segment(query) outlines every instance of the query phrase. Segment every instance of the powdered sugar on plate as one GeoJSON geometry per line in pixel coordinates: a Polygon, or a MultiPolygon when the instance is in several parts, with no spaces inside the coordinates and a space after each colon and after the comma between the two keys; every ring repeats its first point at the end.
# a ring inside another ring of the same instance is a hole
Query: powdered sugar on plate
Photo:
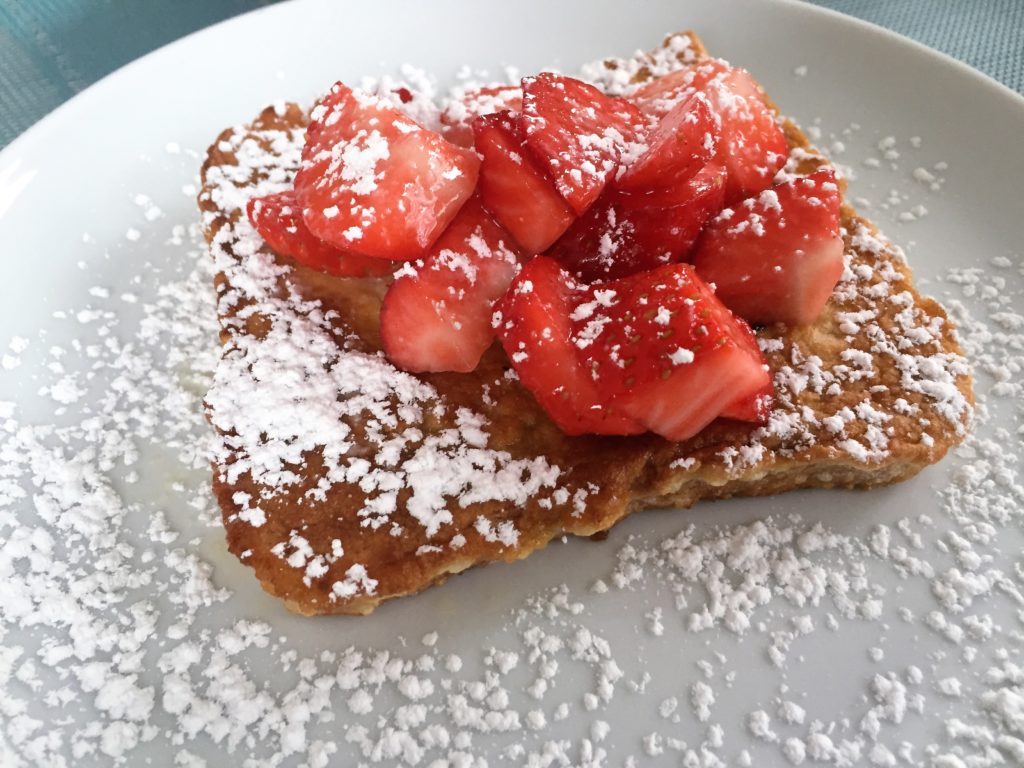
{"type": "MultiPolygon", "coordinates": [[[[161,216],[128,219],[140,237],[106,244],[131,274],[119,285],[84,284],[79,303],[59,308],[48,333],[0,340],[21,366],[4,375],[31,373],[52,418],[38,419],[33,400],[0,402],[0,734],[0,764],[9,765],[169,764],[200,765],[777,765],[781,764],[997,766],[1024,762],[1020,611],[1024,608],[1024,577],[1020,564],[1021,369],[1024,364],[1021,254],[995,253],[986,266],[931,274],[978,374],[979,409],[973,434],[944,464],[907,486],[865,495],[831,492],[709,505],[684,514],[646,514],[625,522],[603,545],[578,540],[538,554],[528,563],[490,568],[365,620],[309,620],[286,616],[224,552],[223,533],[208,484],[208,462],[216,446],[203,419],[201,398],[213,381],[218,354],[213,272],[181,186],[194,183],[189,163],[168,170],[168,193],[149,192],[161,216]],[[145,268],[147,252],[166,252],[168,269],[145,268]],[[74,341],[53,341],[59,327],[74,341]]],[[[331,330],[312,312],[299,332],[310,346],[331,330]]],[[[250,455],[253,468],[285,477],[287,463],[250,455]]],[[[340,588],[367,589],[371,575],[353,571],[340,588]]],[[[297,537],[284,555],[316,566],[297,537]]],[[[851,328],[869,333],[871,318],[850,317],[851,328]]],[[[480,536],[507,537],[511,533],[481,524],[480,536]]],[[[306,434],[281,421],[287,443],[306,434]]],[[[408,384],[410,408],[428,394],[408,384]]],[[[471,414],[464,415],[464,432],[482,429],[471,414]]],[[[866,366],[851,356],[850,373],[866,366]]]]}

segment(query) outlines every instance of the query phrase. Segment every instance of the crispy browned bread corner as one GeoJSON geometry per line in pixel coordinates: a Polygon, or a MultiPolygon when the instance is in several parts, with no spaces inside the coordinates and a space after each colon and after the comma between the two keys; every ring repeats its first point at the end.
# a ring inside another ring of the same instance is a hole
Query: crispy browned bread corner
{"type": "MultiPolygon", "coordinates": [[[[368,614],[383,600],[414,593],[479,563],[522,558],[563,533],[590,535],[606,530],[628,513],[654,507],[687,507],[702,499],[765,495],[803,488],[865,488],[905,480],[939,459],[964,436],[973,403],[970,374],[943,309],[914,290],[909,269],[896,249],[847,205],[842,209],[849,266],[825,311],[811,328],[765,328],[757,333],[775,377],[778,401],[767,428],[718,421],[691,441],[673,444],[652,436],[569,438],[559,431],[515,379],[499,346],[493,346],[474,373],[410,376],[392,369],[379,354],[377,315],[384,286],[378,281],[334,279],[273,255],[251,230],[242,209],[248,197],[281,189],[295,172],[306,118],[302,108],[268,108],[248,125],[227,129],[213,142],[203,167],[199,204],[217,275],[223,356],[206,407],[222,443],[212,472],[231,551],[254,569],[264,588],[302,614],[368,614]]],[[[793,172],[807,173],[824,162],[795,124],[786,123],[793,172]]],[[[689,60],[707,55],[696,36],[685,33],[668,38],[665,49],[689,60]]],[[[650,76],[642,61],[632,60],[631,78],[650,76]]]]}

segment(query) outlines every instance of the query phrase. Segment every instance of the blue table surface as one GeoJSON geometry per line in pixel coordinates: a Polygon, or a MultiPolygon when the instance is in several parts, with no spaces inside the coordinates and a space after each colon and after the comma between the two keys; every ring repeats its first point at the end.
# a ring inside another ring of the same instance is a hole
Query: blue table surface
{"type": "MultiPolygon", "coordinates": [[[[249,10],[271,4],[276,0],[176,0],[172,3],[147,0],[0,0],[0,149],[48,112],[118,67],[188,33],[249,10]]],[[[1024,92],[1024,0],[814,0],[818,4],[883,26],[958,58],[1017,91],[1024,92]]]]}

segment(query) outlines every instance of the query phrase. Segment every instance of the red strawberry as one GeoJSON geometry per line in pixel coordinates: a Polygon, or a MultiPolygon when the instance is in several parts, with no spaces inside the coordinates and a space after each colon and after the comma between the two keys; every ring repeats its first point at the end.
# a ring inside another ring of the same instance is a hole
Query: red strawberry
{"type": "MultiPolygon", "coordinates": [[[[773,379],[769,376],[767,382],[763,388],[752,395],[741,398],[724,409],[720,415],[721,417],[763,425],[767,424],[774,404],[774,397],[775,393],[773,379]]],[[[759,349],[755,334],[748,324],[741,317],[735,317],[736,320],[752,347],[759,349]]]]}
{"type": "Polygon", "coordinates": [[[442,125],[442,135],[449,141],[460,146],[471,148],[474,146],[474,136],[471,124],[476,117],[491,114],[505,110],[520,111],[522,107],[522,91],[519,85],[495,85],[470,89],[457,96],[446,100],[440,118],[442,125]]]}
{"type": "Polygon", "coordinates": [[[757,85],[745,70],[733,69],[720,83],[714,82],[708,86],[707,92],[721,121],[723,145],[721,156],[726,164],[728,175],[726,194],[727,203],[745,198],[768,187],[779,170],[784,166],[789,153],[788,142],[773,113],[763,102],[757,85]]]}
{"type": "Polygon", "coordinates": [[[472,151],[454,146],[375,97],[353,91],[339,81],[313,110],[295,186],[307,226],[316,236],[340,248],[374,257],[404,260],[421,256],[450,222],[474,190],[480,161],[472,151]]]}
{"type": "Polygon", "coordinates": [[[516,119],[513,113],[505,111],[476,118],[472,125],[475,136],[476,148],[482,158],[479,185],[479,193],[484,204],[524,249],[531,253],[538,253],[549,247],[572,223],[575,216],[559,195],[547,174],[532,157],[518,136],[516,119]]]}
{"type": "Polygon", "coordinates": [[[300,209],[293,190],[250,199],[246,208],[248,217],[256,230],[276,253],[287,256],[308,267],[342,277],[382,276],[393,272],[399,265],[394,262],[364,256],[340,250],[316,238],[307,228],[300,214],[300,209]]]}
{"type": "Polygon", "coordinates": [[[384,298],[380,318],[383,347],[389,359],[400,368],[414,372],[437,371],[471,372],[494,339],[491,321],[493,303],[505,293],[518,268],[518,259],[509,236],[474,197],[463,206],[456,218],[423,259],[408,263],[398,274],[384,298]]]}
{"type": "Polygon", "coordinates": [[[757,424],[762,426],[768,423],[774,400],[774,384],[770,381],[763,389],[732,404],[721,412],[720,417],[757,424]]]}
{"type": "Polygon", "coordinates": [[[629,98],[643,113],[661,119],[697,92],[703,91],[714,78],[720,77],[731,68],[725,60],[708,58],[649,81],[632,93],[629,98]]]}
{"type": "Polygon", "coordinates": [[[684,440],[696,434],[732,404],[758,393],[770,380],[760,352],[749,333],[688,264],[673,264],[594,287],[594,301],[579,305],[573,313],[573,338],[580,355],[608,406],[669,440],[684,440]]]}
{"type": "Polygon", "coordinates": [[[646,151],[619,173],[614,185],[621,190],[642,191],[663,188],[684,182],[690,178],[711,160],[717,149],[720,127],[707,98],[703,93],[697,92],[679,104],[662,119],[646,139],[646,151]]]}
{"type": "Polygon", "coordinates": [[[725,172],[720,164],[710,164],[690,179],[674,187],[645,193],[631,193],[608,189],[599,201],[570,228],[549,251],[568,270],[586,283],[619,278],[681,259],[690,250],[705,223],[723,207],[725,172]]]}
{"type": "Polygon", "coordinates": [[[718,297],[735,312],[753,323],[783,322],[797,325],[813,323],[829,298],[843,270],[843,242],[839,232],[840,193],[832,169],[822,169],[810,175],[780,184],[723,212],[707,226],[694,251],[692,260],[703,279],[716,284],[718,297]]]}
{"type": "Polygon", "coordinates": [[[537,76],[522,79],[523,105],[521,127],[527,143],[534,155],[551,174],[560,193],[577,214],[581,214],[597,199],[607,182],[613,179],[623,153],[629,151],[637,132],[645,123],[644,118],[630,102],[606,96],[595,87],[575,79],[550,73],[542,73],[537,76]]]}
{"type": "Polygon", "coordinates": [[[496,333],[522,383],[534,396],[554,422],[567,434],[639,434],[645,429],[632,420],[611,412],[602,405],[603,401],[588,371],[578,358],[570,337],[571,325],[570,315],[574,306],[587,296],[587,290],[575,282],[553,259],[538,255],[526,264],[515,279],[504,297],[496,303],[494,318],[496,333]]]}
{"type": "Polygon", "coordinates": [[[719,155],[725,163],[729,174],[725,202],[730,203],[752,195],[768,187],[788,156],[788,143],[772,112],[765,103],[760,88],[746,70],[731,67],[721,60],[710,59],[650,82],[630,97],[647,113],[656,116],[667,115],[673,108],[696,92],[704,92],[721,124],[721,142],[719,155]]]}

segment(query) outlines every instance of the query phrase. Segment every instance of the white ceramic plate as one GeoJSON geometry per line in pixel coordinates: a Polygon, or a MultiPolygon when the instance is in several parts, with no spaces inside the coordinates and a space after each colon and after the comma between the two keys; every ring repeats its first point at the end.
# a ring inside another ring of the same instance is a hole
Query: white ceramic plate
{"type": "Polygon", "coordinates": [[[774,764],[816,759],[861,764],[924,764],[943,754],[1023,761],[1020,678],[1006,671],[1020,654],[1022,492],[1014,477],[1020,454],[1021,268],[1024,99],[952,60],[868,25],[797,2],[574,2],[341,4],[325,0],[280,5],[207,29],[124,68],[62,107],[0,153],[1,341],[0,404],[0,642],[0,763],[36,765],[61,755],[73,763],[233,764],[277,757],[281,764],[465,764],[607,765],[774,764]],[[850,194],[873,203],[865,212],[904,247],[924,289],[951,300],[1004,336],[986,337],[977,321],[968,328],[985,409],[977,443],[902,486],[869,493],[811,492],[634,516],[602,543],[571,540],[516,564],[483,568],[363,619],[290,617],[226,551],[200,459],[179,459],[205,432],[197,409],[215,347],[206,275],[195,275],[198,245],[175,225],[195,224],[194,186],[201,155],[223,126],[245,121],[274,99],[309,100],[332,81],[396,71],[403,62],[423,66],[444,82],[461,66],[574,69],[585,61],[654,46],[665,32],[697,29],[712,51],[752,70],[776,102],[854,171],[850,194]],[[609,577],[627,540],[644,552],[690,525],[706,559],[697,581],[678,587],[653,565],[628,588],[595,595],[590,586],[609,577]],[[687,627],[710,599],[703,586],[716,561],[742,592],[761,570],[769,602],[740,611],[752,624],[742,633],[720,621],[701,633],[687,627]],[[771,542],[747,565],[730,559],[756,529],[734,527],[767,520],[771,542]],[[364,651],[360,684],[373,698],[352,697],[351,647],[364,651]],[[529,654],[530,626],[554,638],[544,660],[529,654]],[[470,706],[498,712],[489,733],[474,725],[470,706]],[[123,422],[126,379],[139,394],[134,417],[123,422]],[[837,538],[795,538],[819,521],[837,538]],[[913,177],[917,167],[934,174],[939,190],[913,177]],[[89,451],[103,437],[112,466],[89,451]],[[548,592],[565,584],[561,609],[548,592]],[[384,683],[371,685],[374,658],[384,683]],[[121,584],[123,572],[150,576],[121,584]],[[548,692],[531,686],[547,673],[548,692]],[[602,676],[615,694],[603,701],[602,676]]]}

